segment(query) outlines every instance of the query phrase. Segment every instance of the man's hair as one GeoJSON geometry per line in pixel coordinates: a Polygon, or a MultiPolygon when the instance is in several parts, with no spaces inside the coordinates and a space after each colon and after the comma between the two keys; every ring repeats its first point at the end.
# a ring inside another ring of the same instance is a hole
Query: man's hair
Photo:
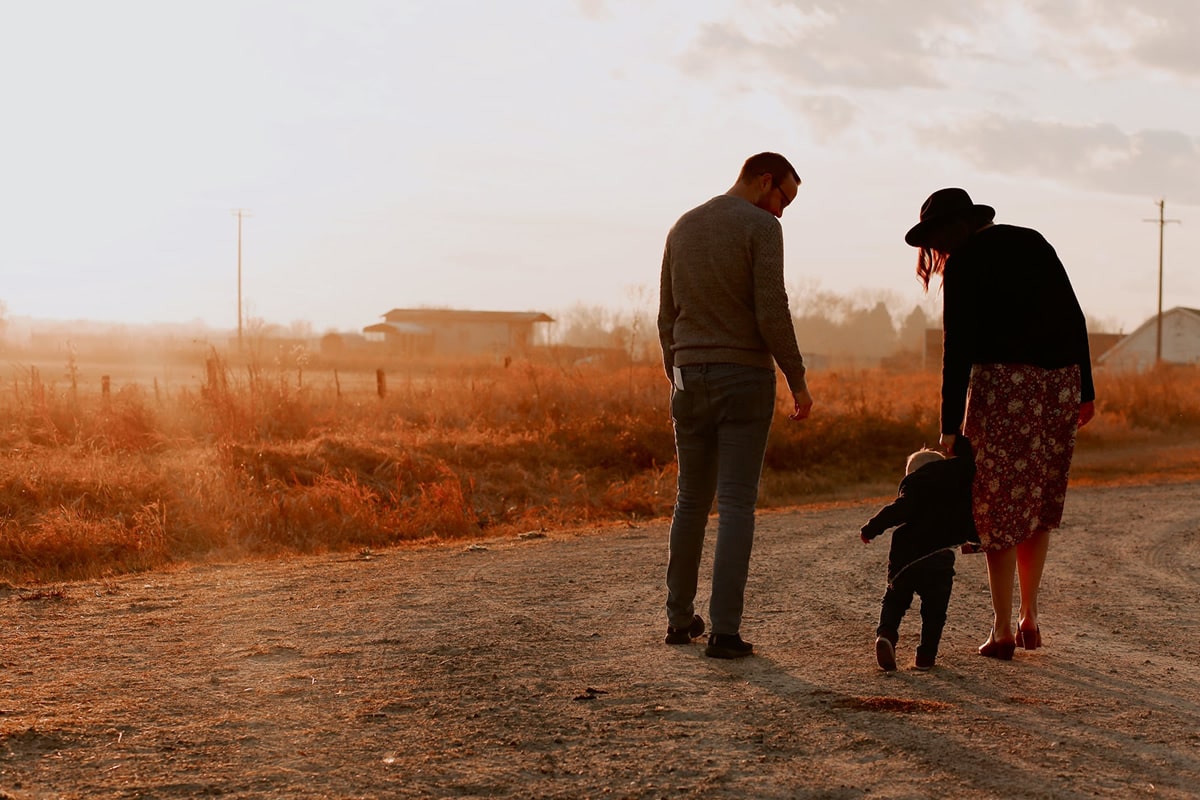
{"type": "Polygon", "coordinates": [[[912,454],[907,458],[905,475],[909,475],[927,464],[937,461],[944,460],[945,456],[940,451],[924,448],[912,454]]]}
{"type": "Polygon", "coordinates": [[[774,185],[780,185],[789,174],[799,183],[801,179],[797,172],[787,159],[778,153],[764,152],[752,156],[746,160],[739,176],[739,182],[747,182],[763,174],[771,174],[774,185]]]}

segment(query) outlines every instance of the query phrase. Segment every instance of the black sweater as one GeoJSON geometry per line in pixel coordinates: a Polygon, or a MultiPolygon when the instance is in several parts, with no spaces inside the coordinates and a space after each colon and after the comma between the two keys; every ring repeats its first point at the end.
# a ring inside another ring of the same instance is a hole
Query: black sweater
{"type": "Polygon", "coordinates": [[[966,436],[955,437],[954,450],[955,457],[926,464],[905,477],[900,483],[897,498],[882,509],[862,527],[861,533],[871,540],[888,529],[899,526],[893,534],[888,563],[888,580],[889,586],[905,568],[930,555],[968,543],[978,543],[972,508],[972,484],[975,473],[973,450],[966,436]]]}
{"type": "Polygon", "coordinates": [[[1035,230],[1006,225],[996,225],[977,232],[948,259],[944,271],[944,328],[941,425],[942,433],[957,433],[962,425],[972,364],[1008,363],[1032,365],[1052,369],[1078,364],[1081,371],[1081,403],[1095,398],[1085,319],[1065,270],[1051,245],[1035,230]]]}

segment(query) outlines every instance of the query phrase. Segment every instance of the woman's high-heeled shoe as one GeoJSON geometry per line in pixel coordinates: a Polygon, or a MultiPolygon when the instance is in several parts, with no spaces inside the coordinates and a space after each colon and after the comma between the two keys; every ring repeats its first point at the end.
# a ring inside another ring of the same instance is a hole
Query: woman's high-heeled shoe
{"type": "Polygon", "coordinates": [[[993,632],[985,643],[978,648],[978,651],[981,656],[1007,661],[1012,660],[1016,647],[1016,641],[1003,642],[995,640],[993,632]]]}
{"type": "Polygon", "coordinates": [[[1040,627],[1035,625],[1032,629],[1019,627],[1016,635],[1015,644],[1020,647],[1026,650],[1033,650],[1039,648],[1041,645],[1040,627]]]}

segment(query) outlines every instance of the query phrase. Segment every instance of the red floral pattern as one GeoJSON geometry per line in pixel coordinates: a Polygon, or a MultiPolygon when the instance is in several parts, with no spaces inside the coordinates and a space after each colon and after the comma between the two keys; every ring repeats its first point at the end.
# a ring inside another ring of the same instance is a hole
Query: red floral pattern
{"type": "Polygon", "coordinates": [[[1080,401],[1080,371],[1078,366],[1051,370],[1023,364],[976,364],[971,371],[964,428],[975,449],[977,470],[973,486],[974,515],[983,550],[995,552],[1012,547],[1035,533],[1056,528],[1061,523],[1071,461],[1075,445],[1080,401]]]}

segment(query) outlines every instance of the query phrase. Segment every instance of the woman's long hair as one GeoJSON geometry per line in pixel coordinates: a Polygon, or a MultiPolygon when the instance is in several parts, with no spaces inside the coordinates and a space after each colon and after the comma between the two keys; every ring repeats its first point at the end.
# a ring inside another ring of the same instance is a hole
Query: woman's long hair
{"type": "Polygon", "coordinates": [[[927,247],[919,248],[916,272],[918,279],[923,283],[923,287],[927,292],[931,276],[935,274],[942,276],[947,258],[946,254],[927,247]]]}

